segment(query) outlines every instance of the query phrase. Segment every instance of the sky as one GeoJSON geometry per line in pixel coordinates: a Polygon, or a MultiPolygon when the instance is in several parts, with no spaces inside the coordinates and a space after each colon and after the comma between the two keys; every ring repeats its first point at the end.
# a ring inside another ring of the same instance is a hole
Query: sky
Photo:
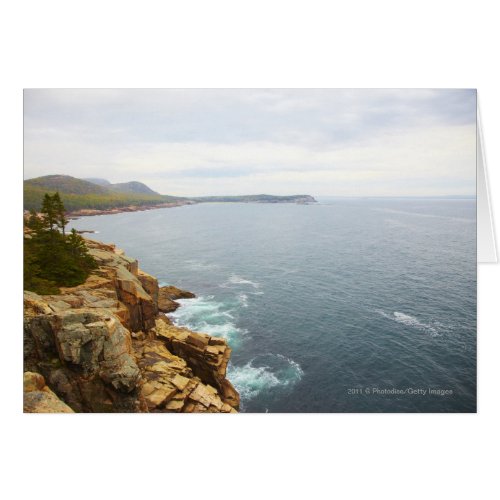
{"type": "Polygon", "coordinates": [[[81,178],[98,177],[114,182],[141,181],[160,193],[183,196],[257,194],[310,194],[314,196],[438,196],[475,194],[476,158],[476,90],[274,89],[106,89],[30,89],[24,91],[24,179],[53,174],[63,174],[81,178]]]}

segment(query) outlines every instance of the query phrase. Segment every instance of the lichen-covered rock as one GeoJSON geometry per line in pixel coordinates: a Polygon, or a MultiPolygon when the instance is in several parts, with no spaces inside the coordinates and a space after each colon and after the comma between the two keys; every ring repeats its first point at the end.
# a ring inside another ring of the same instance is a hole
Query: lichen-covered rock
{"type": "Polygon", "coordinates": [[[131,355],[131,341],[130,332],[121,325],[120,321],[107,310],[88,309],[70,309],[48,315],[41,315],[25,319],[25,342],[29,347],[26,368],[40,370],[52,383],[59,396],[79,411],[113,411],[113,402],[121,399],[131,411],[138,405],[137,395],[125,396],[136,389],[141,378],[140,371],[131,355]]]}
{"type": "Polygon", "coordinates": [[[54,331],[57,348],[62,361],[79,367],[84,377],[97,375],[117,390],[129,392],[135,388],[140,378],[139,370],[130,354],[131,348],[131,339],[130,334],[115,317],[97,312],[84,310],[65,311],[55,316],[54,331]]]}
{"type": "Polygon", "coordinates": [[[25,372],[23,378],[23,388],[24,392],[41,391],[45,386],[45,379],[41,374],[32,372],[25,372]]]}
{"type": "Polygon", "coordinates": [[[58,398],[45,383],[45,379],[41,374],[32,372],[25,372],[23,382],[24,387],[23,406],[24,413],[75,413],[72,409],[58,398]]]}
{"type": "Polygon", "coordinates": [[[53,311],[49,306],[40,296],[33,292],[25,291],[24,294],[24,317],[31,317],[35,316],[39,314],[49,314],[53,311]]]}

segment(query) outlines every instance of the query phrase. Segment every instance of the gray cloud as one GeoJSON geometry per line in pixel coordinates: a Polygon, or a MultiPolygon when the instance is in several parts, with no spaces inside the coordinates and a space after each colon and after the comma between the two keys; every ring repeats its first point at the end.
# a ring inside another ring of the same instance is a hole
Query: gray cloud
{"type": "Polygon", "coordinates": [[[475,139],[476,93],[469,90],[315,90],[245,89],[205,90],[25,90],[25,178],[52,173],[63,173],[79,177],[100,176],[114,181],[141,180],[160,192],[183,195],[220,194],[262,192],[289,193],[307,185],[311,194],[378,195],[473,194],[475,187],[475,139]]]}

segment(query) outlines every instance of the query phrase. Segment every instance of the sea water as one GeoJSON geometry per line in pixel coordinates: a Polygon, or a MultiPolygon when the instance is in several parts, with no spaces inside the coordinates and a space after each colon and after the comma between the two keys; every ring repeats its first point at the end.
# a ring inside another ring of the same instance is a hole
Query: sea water
{"type": "Polygon", "coordinates": [[[210,203],[140,212],[82,218],[71,222],[73,228],[96,231],[92,238],[114,243],[139,260],[141,268],[159,278],[160,285],[172,284],[196,293],[197,298],[181,300],[182,306],[170,316],[176,324],[227,339],[233,351],[227,375],[241,395],[243,412],[473,412],[476,408],[476,216],[475,199],[345,199],[325,198],[312,205],[276,204],[210,203]]]}

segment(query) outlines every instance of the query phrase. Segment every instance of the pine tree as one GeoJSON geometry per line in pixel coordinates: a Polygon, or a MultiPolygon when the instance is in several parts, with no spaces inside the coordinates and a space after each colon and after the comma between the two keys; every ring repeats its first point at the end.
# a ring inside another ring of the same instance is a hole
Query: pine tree
{"type": "Polygon", "coordinates": [[[67,225],[68,221],[65,215],[65,208],[63,203],[58,192],[56,192],[52,197],[52,204],[55,216],[56,221],[56,225],[62,230],[63,235],[65,235],[65,226],[67,225]]]}
{"type": "Polygon", "coordinates": [[[24,241],[24,282],[25,289],[44,294],[51,294],[58,293],[58,286],[75,286],[84,282],[90,273],[97,265],[94,259],[89,253],[83,238],[73,229],[67,237],[64,230],[67,223],[64,205],[58,193],[51,197],[47,193],[44,197],[40,217],[33,211],[25,223],[30,231],[24,241]]]}
{"type": "Polygon", "coordinates": [[[35,210],[31,210],[30,213],[29,217],[25,220],[25,223],[26,227],[35,232],[40,231],[43,229],[44,222],[43,218],[39,217],[35,210]]]}
{"type": "Polygon", "coordinates": [[[53,198],[46,192],[43,199],[41,210],[42,215],[49,229],[52,231],[57,222],[56,215],[53,198]]]}

